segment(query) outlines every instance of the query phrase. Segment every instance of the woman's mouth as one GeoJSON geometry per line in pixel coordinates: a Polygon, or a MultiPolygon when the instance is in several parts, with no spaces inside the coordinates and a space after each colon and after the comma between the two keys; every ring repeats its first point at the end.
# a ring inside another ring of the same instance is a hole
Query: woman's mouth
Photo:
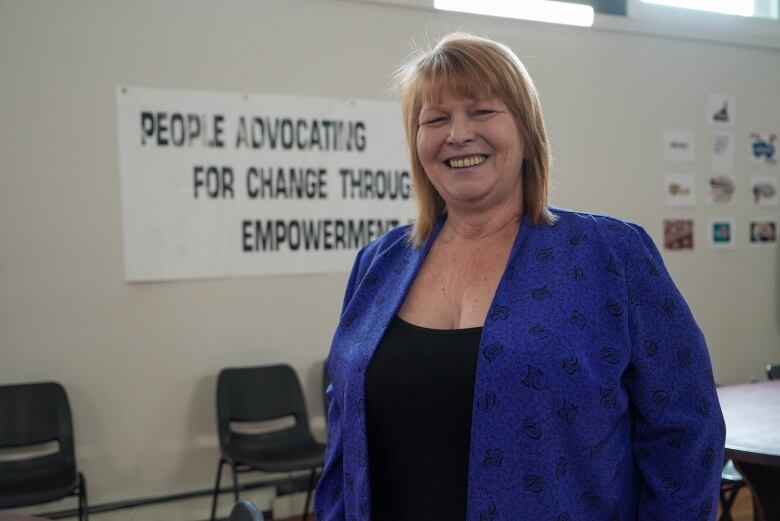
{"type": "Polygon", "coordinates": [[[463,157],[449,159],[444,162],[451,168],[457,169],[462,168],[466,168],[478,165],[484,162],[488,157],[487,155],[477,154],[463,157]]]}

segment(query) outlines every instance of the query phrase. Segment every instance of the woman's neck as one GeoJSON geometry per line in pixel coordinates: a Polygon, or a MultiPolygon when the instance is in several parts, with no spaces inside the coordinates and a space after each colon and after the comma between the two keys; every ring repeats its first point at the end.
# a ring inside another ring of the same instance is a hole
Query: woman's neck
{"type": "Polygon", "coordinates": [[[447,207],[447,218],[441,233],[442,238],[445,242],[458,241],[483,241],[490,238],[506,234],[514,236],[520,222],[522,214],[522,198],[518,201],[513,197],[500,206],[486,211],[463,211],[454,207],[447,207]]]}

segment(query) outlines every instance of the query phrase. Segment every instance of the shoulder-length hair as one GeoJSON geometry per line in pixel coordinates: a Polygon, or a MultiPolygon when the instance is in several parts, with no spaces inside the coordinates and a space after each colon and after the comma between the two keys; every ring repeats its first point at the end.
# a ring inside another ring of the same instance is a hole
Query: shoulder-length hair
{"type": "Polygon", "coordinates": [[[418,247],[428,239],[437,218],[445,212],[445,203],[428,178],[419,157],[417,146],[418,120],[423,104],[427,101],[436,101],[445,91],[473,99],[494,95],[505,103],[515,120],[525,151],[521,170],[523,197],[523,212],[534,224],[554,222],[555,216],[547,209],[549,172],[551,157],[538,93],[523,63],[506,45],[484,38],[465,33],[452,33],[441,39],[433,49],[418,51],[396,72],[396,82],[400,92],[404,124],[412,168],[412,178],[415,196],[417,215],[411,230],[410,241],[418,247]]]}

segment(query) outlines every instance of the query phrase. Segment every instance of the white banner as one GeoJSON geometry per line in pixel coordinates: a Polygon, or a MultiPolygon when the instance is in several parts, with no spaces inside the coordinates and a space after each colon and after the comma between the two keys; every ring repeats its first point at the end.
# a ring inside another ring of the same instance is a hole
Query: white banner
{"type": "Polygon", "coordinates": [[[310,97],[205,92],[122,87],[117,89],[119,150],[126,277],[130,282],[211,277],[348,271],[356,250],[392,228],[412,218],[411,181],[399,105],[387,102],[310,97]]]}

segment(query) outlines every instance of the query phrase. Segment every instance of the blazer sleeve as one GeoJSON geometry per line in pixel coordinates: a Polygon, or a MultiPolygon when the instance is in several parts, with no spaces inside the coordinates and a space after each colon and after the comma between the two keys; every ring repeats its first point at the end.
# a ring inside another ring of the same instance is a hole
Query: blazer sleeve
{"type": "MultiPolygon", "coordinates": [[[[327,417],[328,433],[324,467],[316,488],[314,505],[316,521],[346,521],[344,500],[342,491],[344,475],[343,467],[342,404],[332,382],[325,391],[328,401],[327,417]]],[[[349,278],[342,307],[341,315],[342,317],[351,300],[360,279],[361,261],[364,250],[359,250],[349,278]]],[[[332,380],[334,374],[329,355],[327,362],[329,372],[332,380]]],[[[338,330],[332,345],[336,346],[338,339],[338,330]]]]}
{"type": "Polygon", "coordinates": [[[638,519],[642,521],[658,520],[713,521],[716,515],[725,439],[725,426],[716,393],[711,364],[704,337],[694,320],[691,311],[672,281],[652,240],[642,228],[636,227],[633,231],[625,272],[629,302],[629,332],[631,343],[631,359],[625,375],[624,382],[631,401],[634,418],[632,434],[632,449],[643,478],[638,519]]]}

